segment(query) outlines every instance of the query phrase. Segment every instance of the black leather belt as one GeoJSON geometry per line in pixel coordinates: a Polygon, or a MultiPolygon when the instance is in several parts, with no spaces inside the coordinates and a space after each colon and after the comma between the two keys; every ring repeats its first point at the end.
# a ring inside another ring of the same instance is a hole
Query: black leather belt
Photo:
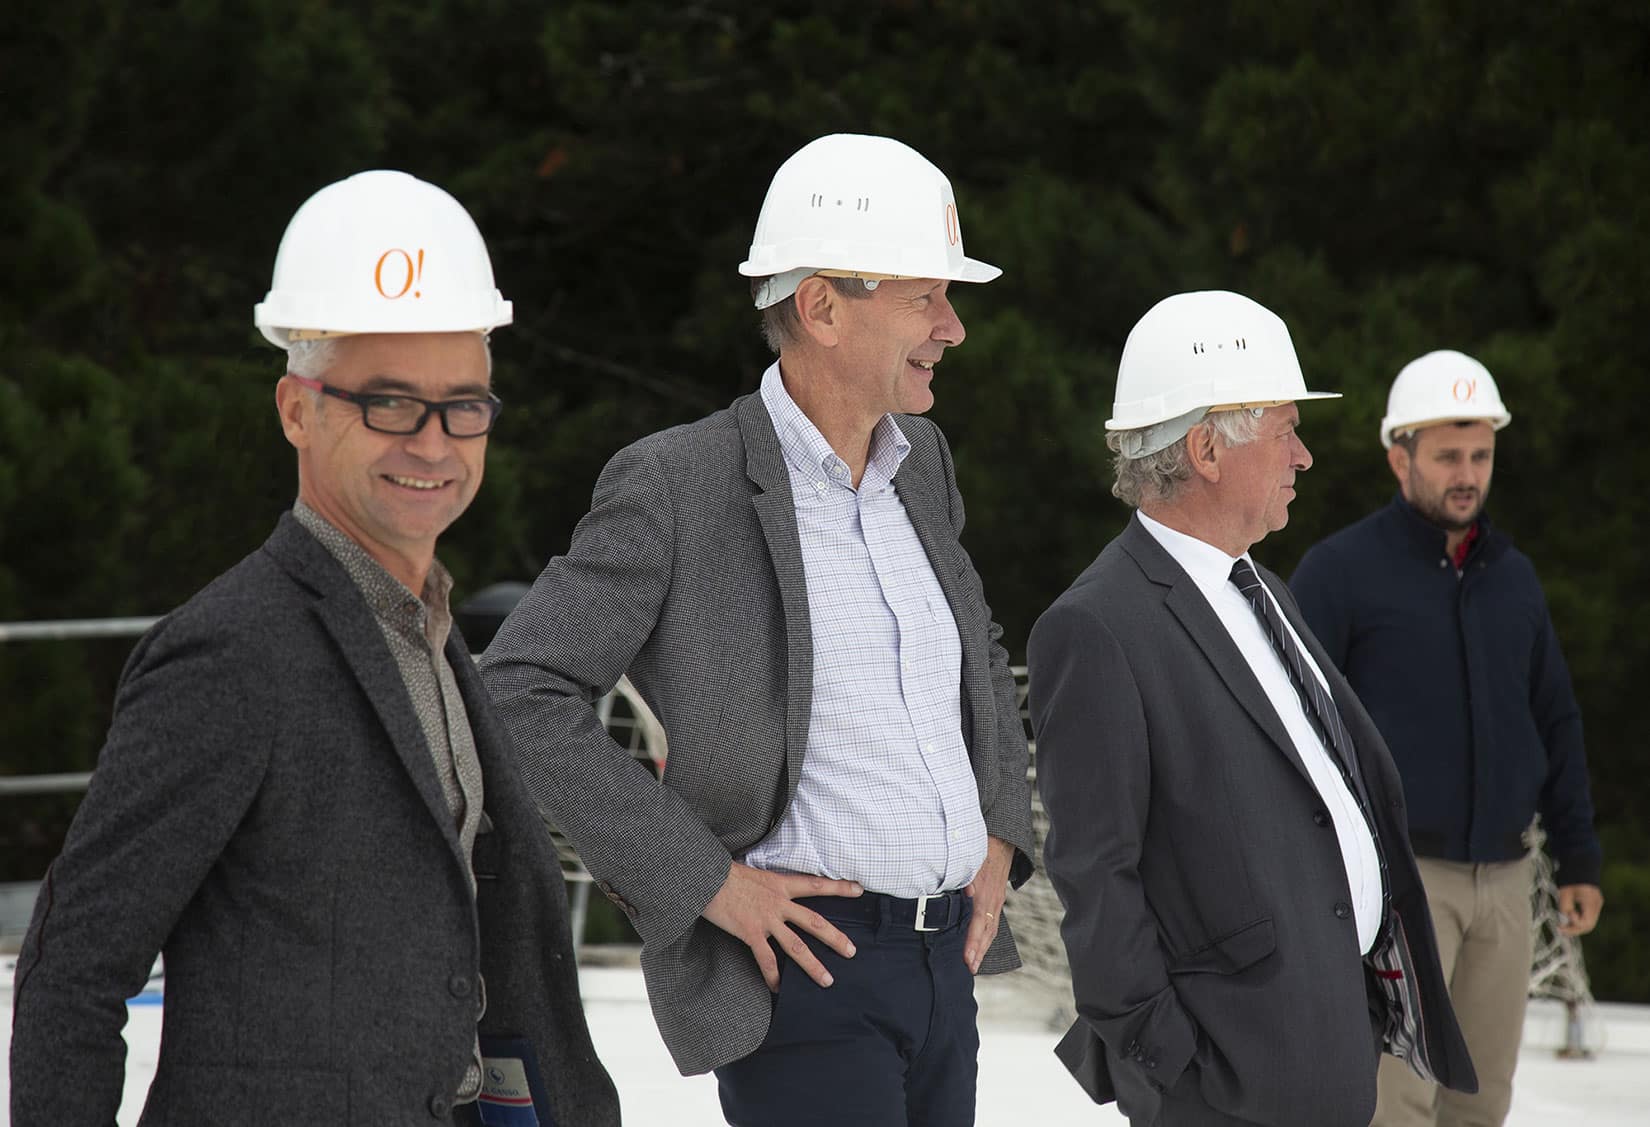
{"type": "Polygon", "coordinates": [[[861,921],[873,925],[887,924],[920,932],[940,932],[959,925],[969,916],[969,895],[963,890],[955,890],[910,899],[867,891],[858,897],[804,897],[796,901],[832,919],[861,921]]]}

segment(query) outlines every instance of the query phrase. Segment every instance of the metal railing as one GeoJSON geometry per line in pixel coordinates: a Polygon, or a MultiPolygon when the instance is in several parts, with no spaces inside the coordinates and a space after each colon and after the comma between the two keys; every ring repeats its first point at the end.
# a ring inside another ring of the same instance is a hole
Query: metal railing
{"type": "Polygon", "coordinates": [[[0,642],[101,638],[139,635],[160,620],[158,616],[0,623],[0,642]]]}

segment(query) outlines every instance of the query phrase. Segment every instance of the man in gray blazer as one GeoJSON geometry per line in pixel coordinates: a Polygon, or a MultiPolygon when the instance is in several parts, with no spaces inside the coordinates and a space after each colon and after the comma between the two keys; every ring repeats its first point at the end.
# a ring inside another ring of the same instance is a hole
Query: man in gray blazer
{"type": "Polygon", "coordinates": [[[1296,433],[1297,400],[1311,399],[1283,321],[1238,294],[1211,292],[1172,296],[1149,311],[1130,333],[1120,364],[1109,444],[1118,456],[1115,495],[1138,510],[1126,528],[1037,622],[1029,643],[1031,707],[1038,744],[1038,785],[1051,818],[1044,863],[1066,909],[1063,927],[1079,1017],[1057,1052],[1097,1103],[1115,1098],[1133,1124],[1365,1127],[1374,1109],[1377,1060],[1383,1048],[1444,1085],[1469,1090],[1477,1083],[1446,994],[1429,915],[1405,831],[1402,788],[1388,751],[1361,705],[1304,624],[1284,584],[1249,560],[1248,548],[1286,523],[1296,478],[1313,460],[1296,433]]]}
{"type": "Polygon", "coordinates": [[[834,135],[806,145],[776,173],[745,265],[778,358],[755,393],[700,421],[645,438],[612,458],[566,555],[553,559],[482,658],[483,676],[523,749],[527,783],[640,933],[650,998],[663,1038],[684,1074],[717,1070],[724,1111],[732,1124],[966,1124],[973,1121],[977,1047],[971,972],[1005,970],[1019,963],[1001,913],[1007,883],[1029,876],[1030,814],[1025,745],[1005,653],[960,535],[964,518],[948,448],[937,427],[917,416],[931,407],[939,360],[965,333],[948,297],[950,281],[988,281],[997,270],[964,257],[952,189],[938,169],[906,146],[886,138],[834,135]],[[606,735],[590,704],[626,672],[666,727],[669,765],[657,780],[606,735]]]}
{"type": "Polygon", "coordinates": [[[299,500],[265,544],[150,630],[129,658],[99,766],[61,854],[47,874],[17,966],[11,1069],[13,1127],[111,1124],[122,1096],[126,999],[140,991],[158,952],[164,952],[165,1002],[160,1059],[141,1122],[186,1125],[618,1124],[618,1100],[585,1028],[556,858],[447,606],[450,578],[434,557],[436,538],[475,496],[498,400],[491,396],[487,330],[510,321],[474,222],[446,192],[399,172],[355,175],[312,196],[289,225],[257,324],[289,356],[275,395],[283,430],[298,452],[299,500]],[[420,301],[398,303],[412,253],[423,256],[420,301]]]}

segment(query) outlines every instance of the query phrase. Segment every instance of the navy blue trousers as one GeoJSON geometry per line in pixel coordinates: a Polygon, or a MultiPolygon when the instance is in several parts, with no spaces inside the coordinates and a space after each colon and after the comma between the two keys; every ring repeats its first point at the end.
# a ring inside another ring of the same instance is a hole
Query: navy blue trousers
{"type": "MultiPolygon", "coordinates": [[[[962,956],[972,901],[959,893],[949,911],[950,924],[937,931],[919,932],[913,929],[910,903],[868,893],[861,898],[815,897],[798,901],[825,916],[855,944],[856,956],[845,959],[808,936],[803,937],[835,979],[831,988],[820,988],[794,961],[781,954],[781,981],[768,1034],[755,1053],[716,1070],[723,1113],[733,1127],[843,1127],[967,1127],[974,1122],[978,1045],[973,979],[962,956]]],[[[927,922],[933,924],[948,913],[931,906],[927,922]]]]}

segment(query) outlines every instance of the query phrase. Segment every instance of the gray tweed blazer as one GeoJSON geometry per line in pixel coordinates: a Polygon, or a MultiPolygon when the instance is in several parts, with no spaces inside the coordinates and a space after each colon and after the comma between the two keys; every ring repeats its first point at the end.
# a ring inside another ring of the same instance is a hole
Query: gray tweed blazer
{"type": "MultiPolygon", "coordinates": [[[[523,776],[536,799],[573,842],[606,893],[628,913],[644,941],[643,967],[660,1033],[683,1073],[705,1072],[754,1051],[766,1035],[772,999],[746,946],[699,917],[726,878],[730,861],[773,830],[798,786],[809,725],[813,656],[804,570],[790,481],[772,422],[758,395],[748,395],[703,420],[652,435],[619,452],[604,469],[566,555],[553,558],[480,661],[483,677],[523,753],[523,776]],[[607,736],[591,705],[626,672],[667,730],[669,757],[662,784],[607,736]]],[[[989,834],[1015,845],[1014,884],[1030,876],[1031,827],[1026,744],[1008,664],[976,573],[958,538],[965,518],[948,448],[936,426],[918,417],[899,418],[912,447],[894,482],[955,617],[962,641],[962,720],[989,834]]],[[[984,971],[1002,971],[1019,965],[1006,924],[985,956],[984,971]]]]}
{"type": "Polygon", "coordinates": [[[100,763],[60,856],[48,872],[17,968],[11,1058],[13,1127],[112,1124],[123,1088],[125,1000],[140,991],[157,952],[165,950],[166,991],[160,1059],[142,1122],[176,1125],[272,1124],[387,1125],[442,1121],[473,1050],[479,974],[484,976],[487,1009],[480,1032],[530,1040],[559,1125],[618,1124],[617,1096],[592,1047],[582,1011],[557,863],[538,814],[519,783],[511,747],[456,631],[447,649],[474,731],[492,830],[479,835],[474,853],[478,892],[472,894],[458,840],[418,720],[377,623],[341,565],[288,514],[263,546],[152,629],[130,655],[100,763]]]}

